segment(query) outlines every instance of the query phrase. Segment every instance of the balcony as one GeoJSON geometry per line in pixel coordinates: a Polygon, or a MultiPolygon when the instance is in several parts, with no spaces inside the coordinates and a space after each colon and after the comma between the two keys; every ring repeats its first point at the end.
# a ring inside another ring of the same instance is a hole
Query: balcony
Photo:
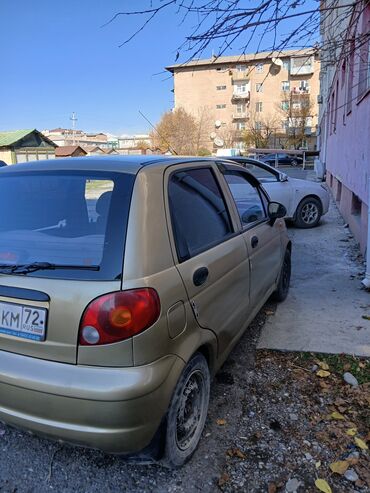
{"type": "Polygon", "coordinates": [[[314,70],[314,66],[313,57],[309,57],[305,56],[305,57],[291,57],[290,75],[306,75],[313,74],[314,70]]]}
{"type": "Polygon", "coordinates": [[[246,71],[232,71],[232,82],[244,82],[242,81],[248,82],[249,80],[248,72],[246,71]]]}
{"type": "Polygon", "coordinates": [[[249,100],[250,98],[250,91],[247,91],[243,92],[234,92],[232,96],[232,100],[235,101],[249,100]]]}
{"type": "Polygon", "coordinates": [[[247,112],[237,112],[232,114],[232,118],[235,120],[244,120],[249,118],[249,113],[247,112]]]}

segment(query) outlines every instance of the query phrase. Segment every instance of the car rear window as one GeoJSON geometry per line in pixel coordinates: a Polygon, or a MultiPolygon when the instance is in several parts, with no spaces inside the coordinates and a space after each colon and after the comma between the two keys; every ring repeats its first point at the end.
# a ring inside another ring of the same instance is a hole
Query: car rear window
{"type": "Polygon", "coordinates": [[[71,279],[90,279],[111,280],[119,278],[122,274],[123,254],[129,207],[135,175],[120,173],[70,171],[66,172],[30,172],[22,173],[0,173],[0,263],[4,272],[4,266],[26,265],[38,262],[46,262],[59,267],[52,270],[37,270],[26,274],[30,276],[71,279]]]}

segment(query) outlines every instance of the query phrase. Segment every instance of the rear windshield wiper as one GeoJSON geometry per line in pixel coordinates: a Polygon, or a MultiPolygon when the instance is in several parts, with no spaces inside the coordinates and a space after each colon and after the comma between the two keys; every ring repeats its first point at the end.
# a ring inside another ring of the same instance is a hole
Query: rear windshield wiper
{"type": "Polygon", "coordinates": [[[13,265],[5,264],[0,264],[0,272],[8,274],[9,273],[25,274],[37,271],[38,270],[55,270],[59,269],[72,270],[90,270],[99,271],[100,267],[97,265],[75,265],[61,264],[57,264],[46,262],[34,262],[27,264],[18,264],[13,265]]]}

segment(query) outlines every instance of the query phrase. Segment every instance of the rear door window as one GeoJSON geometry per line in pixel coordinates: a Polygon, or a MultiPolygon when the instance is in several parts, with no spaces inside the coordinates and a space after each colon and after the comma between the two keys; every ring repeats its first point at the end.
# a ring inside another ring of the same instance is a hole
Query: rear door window
{"type": "Polygon", "coordinates": [[[236,204],[238,212],[243,228],[249,227],[254,223],[267,219],[264,203],[259,192],[258,188],[251,184],[249,180],[239,172],[231,172],[231,171],[224,174],[225,179],[236,204]]]}
{"type": "Polygon", "coordinates": [[[232,235],[233,231],[231,221],[225,201],[213,172],[210,168],[201,168],[185,170],[173,173],[170,178],[168,190],[172,224],[178,256],[180,261],[188,259],[224,241],[232,235]]]}

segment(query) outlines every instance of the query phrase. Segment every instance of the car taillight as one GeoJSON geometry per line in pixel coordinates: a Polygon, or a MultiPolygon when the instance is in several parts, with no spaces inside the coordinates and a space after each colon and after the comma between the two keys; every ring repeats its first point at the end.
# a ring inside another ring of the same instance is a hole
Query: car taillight
{"type": "Polygon", "coordinates": [[[151,326],[158,319],[160,312],[160,301],[157,292],[151,288],[142,288],[112,293],[100,297],[92,301],[86,308],[82,318],[79,330],[79,345],[99,345],[112,343],[124,340],[138,334],[151,326]]]}

